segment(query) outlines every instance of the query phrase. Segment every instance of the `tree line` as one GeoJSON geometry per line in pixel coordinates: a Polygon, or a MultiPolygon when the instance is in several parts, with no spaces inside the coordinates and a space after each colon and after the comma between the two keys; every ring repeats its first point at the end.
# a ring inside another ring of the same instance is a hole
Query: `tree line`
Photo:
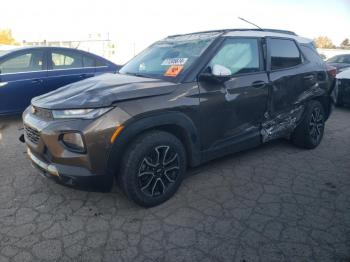
{"type": "Polygon", "coordinates": [[[0,44],[9,45],[17,45],[19,44],[14,38],[12,35],[12,31],[9,29],[1,30],[0,28],[0,44]]]}
{"type": "MultiPolygon", "coordinates": [[[[315,37],[314,41],[316,45],[317,48],[334,49],[338,47],[335,46],[330,38],[326,36],[320,36],[316,38],[315,37]]],[[[341,43],[339,47],[338,48],[344,49],[350,49],[350,42],[348,38],[345,38],[341,43]]]]}

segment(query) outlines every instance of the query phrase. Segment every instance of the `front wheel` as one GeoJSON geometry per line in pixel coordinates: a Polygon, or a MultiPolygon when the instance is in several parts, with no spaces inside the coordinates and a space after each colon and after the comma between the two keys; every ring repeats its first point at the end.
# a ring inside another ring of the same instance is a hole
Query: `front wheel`
{"type": "Polygon", "coordinates": [[[325,125],[325,116],[324,109],[321,103],[313,100],[309,102],[306,108],[305,114],[303,119],[296,128],[292,134],[291,138],[293,143],[298,146],[303,148],[312,149],[318,146],[323,138],[325,125]]]}
{"type": "Polygon", "coordinates": [[[138,137],[131,143],[124,156],[121,168],[119,179],[122,188],[130,200],[141,206],[148,207],[154,206],[163,203],[175,194],[179,187],[184,177],[186,170],[186,156],[184,147],[180,141],[176,137],[169,133],[161,131],[150,131],[138,137]]]}

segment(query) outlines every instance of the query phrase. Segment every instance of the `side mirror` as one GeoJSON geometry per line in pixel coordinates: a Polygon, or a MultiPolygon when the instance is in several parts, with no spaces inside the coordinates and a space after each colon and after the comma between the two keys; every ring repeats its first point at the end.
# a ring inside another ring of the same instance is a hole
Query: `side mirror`
{"type": "Polygon", "coordinates": [[[222,83],[230,79],[232,75],[232,74],[231,70],[221,65],[216,64],[211,68],[212,67],[208,67],[201,73],[200,78],[201,79],[205,81],[210,81],[218,83],[222,83]]]}
{"type": "Polygon", "coordinates": [[[227,68],[226,67],[221,65],[216,64],[213,66],[212,73],[213,75],[217,77],[230,77],[232,74],[231,70],[227,68]]]}

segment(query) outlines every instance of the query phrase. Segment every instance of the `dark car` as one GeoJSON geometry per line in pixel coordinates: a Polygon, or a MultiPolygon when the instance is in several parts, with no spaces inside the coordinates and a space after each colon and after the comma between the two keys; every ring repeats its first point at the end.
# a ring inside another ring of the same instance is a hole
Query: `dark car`
{"type": "Polygon", "coordinates": [[[336,106],[340,107],[347,104],[349,105],[350,103],[350,68],[348,69],[343,71],[336,76],[336,82],[334,90],[334,94],[335,102],[336,106]]]}
{"type": "Polygon", "coordinates": [[[326,62],[330,65],[336,67],[338,72],[340,72],[348,68],[350,68],[350,54],[343,54],[341,55],[337,55],[328,59],[326,62]]]}
{"type": "Polygon", "coordinates": [[[325,123],[331,112],[332,77],[325,64],[317,53],[311,40],[289,33],[242,29],[205,32],[171,36],[152,45],[125,65],[117,74],[106,74],[66,86],[50,93],[33,99],[32,104],[23,115],[28,154],[33,164],[43,174],[63,184],[78,187],[89,185],[102,185],[104,189],[111,189],[115,175],[119,184],[130,199],[143,206],[154,206],[167,200],[176,192],[184,177],[188,166],[193,167],[215,158],[257,146],[277,138],[289,138],[298,146],[310,149],[314,148],[321,142],[324,132],[325,123]]]}
{"type": "Polygon", "coordinates": [[[83,51],[75,49],[55,47],[25,47],[10,51],[6,51],[0,54],[0,115],[21,114],[29,104],[32,98],[51,91],[68,84],[82,80],[102,73],[111,72],[116,72],[118,69],[117,65],[99,56],[83,51]]]}

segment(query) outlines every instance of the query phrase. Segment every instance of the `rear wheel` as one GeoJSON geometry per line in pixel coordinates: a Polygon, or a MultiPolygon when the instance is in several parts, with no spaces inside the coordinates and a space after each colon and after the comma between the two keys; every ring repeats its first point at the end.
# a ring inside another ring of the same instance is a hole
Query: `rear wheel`
{"type": "Polygon", "coordinates": [[[184,177],[186,170],[186,159],[185,150],[182,144],[176,137],[169,133],[161,131],[150,131],[140,136],[130,145],[123,158],[119,180],[122,187],[129,199],[135,202],[139,205],[147,207],[154,206],[163,203],[176,193],[184,177]]]}
{"type": "Polygon", "coordinates": [[[300,124],[296,128],[293,133],[291,137],[294,144],[298,146],[303,148],[312,149],[318,146],[323,138],[325,123],[325,115],[323,107],[321,103],[317,101],[310,101],[306,109],[304,117],[300,124]]]}

